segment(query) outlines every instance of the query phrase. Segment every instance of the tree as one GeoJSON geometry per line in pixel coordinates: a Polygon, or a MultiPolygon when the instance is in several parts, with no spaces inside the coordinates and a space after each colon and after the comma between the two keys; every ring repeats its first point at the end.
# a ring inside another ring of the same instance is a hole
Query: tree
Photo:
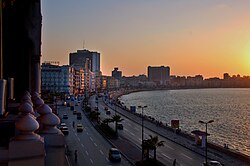
{"type": "Polygon", "coordinates": [[[113,122],[113,120],[109,118],[107,118],[103,120],[103,124],[107,125],[112,122],[113,122]]]}
{"type": "Polygon", "coordinates": [[[91,112],[90,112],[89,116],[91,120],[98,120],[99,118],[100,112],[93,111],[91,112]]]}
{"type": "MultiPolygon", "coordinates": [[[[143,140],[142,147],[142,149],[145,156],[145,152],[146,154],[146,160],[149,160],[149,153],[150,145],[150,141],[148,140],[143,140]]],[[[143,158],[144,158],[144,157],[143,156],[143,158]]]]}
{"type": "Polygon", "coordinates": [[[91,110],[91,106],[90,108],[87,104],[87,106],[84,106],[85,113],[86,112],[90,112],[91,110]]]}
{"type": "Polygon", "coordinates": [[[150,136],[149,140],[148,138],[147,141],[146,141],[148,145],[148,147],[150,150],[154,150],[154,160],[156,160],[156,149],[159,147],[164,146],[164,141],[160,141],[158,137],[159,136],[155,136],[153,137],[152,135],[148,135],[150,136]]]}
{"type": "Polygon", "coordinates": [[[122,119],[120,115],[116,115],[112,116],[113,123],[114,121],[115,123],[115,129],[116,135],[118,133],[117,126],[118,123],[124,120],[125,119],[122,119]]]}

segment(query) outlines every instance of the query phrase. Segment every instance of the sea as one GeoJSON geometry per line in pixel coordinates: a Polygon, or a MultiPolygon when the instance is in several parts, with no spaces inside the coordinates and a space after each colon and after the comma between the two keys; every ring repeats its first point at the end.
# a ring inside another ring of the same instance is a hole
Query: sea
{"type": "MultiPolygon", "coordinates": [[[[144,91],[127,94],[120,97],[119,99],[123,104],[129,108],[131,106],[148,106],[144,110],[144,114],[151,116],[165,124],[170,125],[172,120],[178,119],[180,122],[180,127],[182,131],[190,134],[194,130],[198,130],[205,131],[205,125],[198,122],[201,120],[205,122],[212,120],[215,122],[207,124],[208,133],[211,135],[208,137],[208,141],[220,145],[228,144],[228,147],[247,155],[250,156],[250,89],[240,88],[226,88],[220,89],[214,88],[216,89],[194,89],[172,90],[144,91]]],[[[137,108],[136,112],[141,113],[141,109],[137,108]]]]}

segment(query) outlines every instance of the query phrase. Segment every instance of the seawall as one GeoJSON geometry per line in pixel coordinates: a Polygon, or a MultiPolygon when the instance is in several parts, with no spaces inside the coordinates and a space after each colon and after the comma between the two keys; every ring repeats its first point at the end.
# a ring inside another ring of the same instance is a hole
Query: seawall
{"type": "MultiPolygon", "coordinates": [[[[224,148],[223,146],[219,145],[214,143],[208,142],[208,147],[215,150],[220,152],[228,156],[230,156],[234,158],[236,158],[242,161],[250,164],[250,156],[244,154],[237,151],[233,149],[224,148]]],[[[115,91],[110,92],[110,98],[117,100],[120,96],[125,95],[131,93],[143,91],[154,91],[151,89],[133,89],[129,90],[125,90],[115,91]]],[[[177,134],[187,139],[194,141],[194,136],[188,133],[181,131],[181,132],[177,134]]],[[[175,130],[171,128],[171,127],[163,125],[161,127],[165,128],[165,129],[173,132],[175,130]]],[[[117,104],[118,102],[117,106],[124,109],[125,108],[118,104],[120,103],[118,100],[117,104]]],[[[167,89],[155,89],[158,90],[167,90],[167,89]]],[[[150,121],[149,118],[148,121],[150,121]]]]}

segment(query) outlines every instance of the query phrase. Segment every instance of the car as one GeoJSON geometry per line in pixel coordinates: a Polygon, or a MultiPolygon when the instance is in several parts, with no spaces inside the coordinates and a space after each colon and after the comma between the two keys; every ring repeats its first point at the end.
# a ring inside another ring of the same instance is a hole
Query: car
{"type": "Polygon", "coordinates": [[[218,161],[208,161],[208,165],[211,166],[222,166],[222,164],[218,161]]]}
{"type": "Polygon", "coordinates": [[[63,122],[59,125],[62,127],[65,127],[66,125],[67,124],[63,122]]]}
{"type": "Polygon", "coordinates": [[[80,120],[82,119],[82,116],[80,112],[77,112],[76,116],[77,114],[77,119],[80,120]]]}
{"type": "Polygon", "coordinates": [[[106,111],[106,115],[110,115],[112,113],[109,111],[110,110],[106,111]]]}
{"type": "Polygon", "coordinates": [[[76,115],[78,112],[79,111],[75,110],[73,111],[73,115],[76,115]]]}
{"type": "Polygon", "coordinates": [[[65,123],[61,123],[58,127],[60,130],[64,129],[62,128],[67,126],[66,125],[65,123]]]}
{"type": "Polygon", "coordinates": [[[62,102],[62,106],[66,106],[67,103],[66,102],[62,102]]]}
{"type": "Polygon", "coordinates": [[[104,110],[107,111],[108,111],[108,107],[105,107],[104,110]]]}
{"type": "Polygon", "coordinates": [[[74,110],[74,106],[70,106],[70,110],[73,111],[74,110]]]}
{"type": "Polygon", "coordinates": [[[75,106],[78,106],[80,104],[76,103],[75,102],[75,106]]]}
{"type": "Polygon", "coordinates": [[[65,126],[61,128],[61,130],[64,135],[68,135],[69,133],[68,127],[65,126]]]}
{"type": "Polygon", "coordinates": [[[77,124],[77,132],[82,132],[83,130],[83,125],[81,124],[77,124]]]}
{"type": "Polygon", "coordinates": [[[68,107],[70,107],[70,103],[68,101],[67,106],[68,107]]]}
{"type": "Polygon", "coordinates": [[[95,111],[98,111],[100,109],[97,107],[95,107],[95,111]]]}
{"type": "Polygon", "coordinates": [[[68,115],[67,114],[63,114],[63,119],[68,119],[68,115]]]}
{"type": "Polygon", "coordinates": [[[120,123],[117,124],[117,129],[122,130],[123,130],[123,125],[120,123]]]}
{"type": "Polygon", "coordinates": [[[121,160],[121,155],[120,151],[116,148],[110,148],[109,153],[109,160],[112,161],[116,161],[120,162],[121,160]]]}

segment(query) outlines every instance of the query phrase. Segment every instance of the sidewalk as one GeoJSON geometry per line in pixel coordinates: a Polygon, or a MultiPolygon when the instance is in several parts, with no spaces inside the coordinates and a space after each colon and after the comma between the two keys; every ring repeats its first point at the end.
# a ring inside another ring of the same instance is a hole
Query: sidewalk
{"type": "MultiPolygon", "coordinates": [[[[176,143],[184,147],[204,156],[205,156],[205,153],[204,148],[199,147],[201,146],[194,145],[194,140],[191,140],[191,136],[189,139],[187,135],[188,134],[182,133],[184,134],[177,134],[172,131],[167,129],[167,127],[157,125],[149,120],[145,119],[144,122],[144,127],[159,135],[176,143]]],[[[208,157],[209,159],[221,161],[224,165],[244,166],[250,165],[250,164],[242,161],[237,158],[232,157],[227,154],[223,153],[222,152],[215,149],[212,149],[208,147],[208,157]]],[[[141,120],[141,117],[126,110],[122,108],[117,105],[116,110],[117,112],[131,120],[139,124],[140,124],[141,120]]],[[[110,104],[106,103],[103,101],[108,106],[113,109],[113,108],[110,104]]]]}

